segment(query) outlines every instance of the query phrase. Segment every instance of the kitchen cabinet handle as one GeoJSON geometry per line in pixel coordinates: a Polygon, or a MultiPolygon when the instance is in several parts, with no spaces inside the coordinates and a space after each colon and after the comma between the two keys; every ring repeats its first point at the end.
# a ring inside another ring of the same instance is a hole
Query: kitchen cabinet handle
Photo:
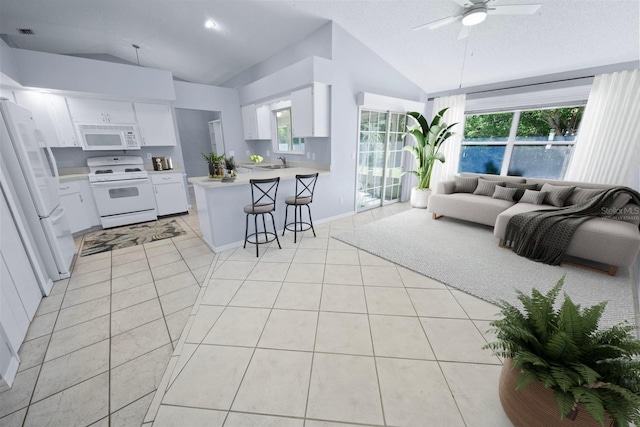
{"type": "Polygon", "coordinates": [[[83,203],[84,203],[83,199],[82,194],[79,194],[80,202],[83,203]]]}
{"type": "Polygon", "coordinates": [[[105,115],[104,113],[101,113],[103,123],[104,122],[106,122],[105,115]]]}
{"type": "Polygon", "coordinates": [[[106,116],[107,118],[107,122],[110,122],[110,116],[107,112],[106,116]]]}
{"type": "Polygon", "coordinates": [[[155,193],[158,194],[158,191],[157,186],[154,186],[155,193]]]}

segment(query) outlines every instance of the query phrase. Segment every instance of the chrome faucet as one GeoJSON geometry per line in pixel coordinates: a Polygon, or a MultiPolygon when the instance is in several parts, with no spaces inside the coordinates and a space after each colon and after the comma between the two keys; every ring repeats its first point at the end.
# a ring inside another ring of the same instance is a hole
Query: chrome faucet
{"type": "Polygon", "coordinates": [[[286,168],[287,166],[287,164],[286,157],[282,156],[279,156],[277,159],[281,160],[283,163],[283,167],[286,168]]]}

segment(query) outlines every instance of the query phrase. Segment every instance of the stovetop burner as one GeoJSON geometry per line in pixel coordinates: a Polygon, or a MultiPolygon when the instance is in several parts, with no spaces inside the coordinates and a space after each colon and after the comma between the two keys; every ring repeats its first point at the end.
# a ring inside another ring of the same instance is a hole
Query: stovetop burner
{"type": "Polygon", "coordinates": [[[124,172],[141,172],[141,169],[139,168],[125,168],[124,172]]]}
{"type": "Polygon", "coordinates": [[[113,170],[109,169],[105,170],[97,170],[96,169],[95,174],[100,174],[113,173],[113,170]]]}

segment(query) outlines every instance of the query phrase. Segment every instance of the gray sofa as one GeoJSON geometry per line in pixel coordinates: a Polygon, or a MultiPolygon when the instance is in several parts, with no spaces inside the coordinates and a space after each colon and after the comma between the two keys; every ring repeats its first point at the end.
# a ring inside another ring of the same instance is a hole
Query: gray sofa
{"type": "MultiPolygon", "coordinates": [[[[607,265],[604,271],[611,275],[615,275],[618,267],[629,267],[634,263],[640,250],[640,231],[638,223],[640,222],[640,206],[628,204],[623,207],[624,212],[634,214],[623,217],[598,217],[585,222],[577,228],[567,248],[566,255],[607,265]]],[[[552,209],[556,207],[546,204],[539,205],[499,199],[486,195],[478,195],[470,193],[456,192],[456,181],[439,182],[435,192],[428,200],[428,211],[433,214],[434,219],[446,216],[482,224],[494,227],[493,231],[495,236],[500,239],[498,244],[503,245],[507,224],[512,216],[519,213],[544,209],[552,209]]],[[[584,189],[607,189],[614,186],[588,183],[525,178],[479,174],[461,173],[462,178],[477,177],[489,181],[499,181],[518,184],[535,184],[539,191],[545,183],[560,186],[573,186],[584,189]]],[[[600,271],[604,269],[594,267],[589,267],[600,271]]],[[[570,195],[566,201],[571,201],[570,195]]]]}

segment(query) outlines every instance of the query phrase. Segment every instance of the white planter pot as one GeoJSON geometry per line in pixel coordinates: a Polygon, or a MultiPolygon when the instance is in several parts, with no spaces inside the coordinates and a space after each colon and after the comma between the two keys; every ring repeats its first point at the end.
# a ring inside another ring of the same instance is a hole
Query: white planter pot
{"type": "Polygon", "coordinates": [[[431,189],[418,189],[414,186],[411,191],[410,203],[412,207],[416,208],[420,208],[422,209],[427,208],[428,199],[431,194],[431,189]]]}

